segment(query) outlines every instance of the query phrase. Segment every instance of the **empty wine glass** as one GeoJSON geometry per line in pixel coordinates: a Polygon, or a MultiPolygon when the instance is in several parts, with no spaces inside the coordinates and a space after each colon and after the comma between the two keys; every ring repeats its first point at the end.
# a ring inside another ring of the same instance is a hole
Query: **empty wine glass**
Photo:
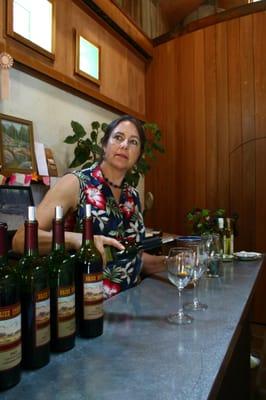
{"type": "Polygon", "coordinates": [[[176,286],[178,290],[178,309],[177,313],[173,314],[168,317],[168,321],[172,323],[178,324],[188,324],[192,322],[193,318],[190,316],[184,313],[182,301],[182,292],[184,288],[191,280],[193,276],[194,267],[195,261],[195,253],[193,249],[185,248],[171,248],[169,254],[167,261],[168,277],[170,282],[176,286]]]}
{"type": "Polygon", "coordinates": [[[208,305],[200,302],[198,295],[198,284],[200,279],[207,269],[207,265],[208,255],[206,250],[205,241],[201,240],[196,244],[191,244],[190,246],[195,252],[195,263],[193,271],[193,276],[192,280],[194,285],[194,294],[193,301],[185,304],[183,309],[197,311],[202,310],[206,310],[208,307],[208,305]]]}

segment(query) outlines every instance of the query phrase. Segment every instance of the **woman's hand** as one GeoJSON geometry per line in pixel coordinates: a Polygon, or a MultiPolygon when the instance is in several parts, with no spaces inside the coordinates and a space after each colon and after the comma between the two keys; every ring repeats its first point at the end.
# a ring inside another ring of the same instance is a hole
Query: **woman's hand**
{"type": "Polygon", "coordinates": [[[104,247],[104,245],[112,246],[118,249],[119,250],[124,250],[125,247],[118,241],[115,239],[101,235],[94,235],[94,241],[95,245],[101,254],[103,259],[103,265],[106,265],[106,257],[104,247]]]}

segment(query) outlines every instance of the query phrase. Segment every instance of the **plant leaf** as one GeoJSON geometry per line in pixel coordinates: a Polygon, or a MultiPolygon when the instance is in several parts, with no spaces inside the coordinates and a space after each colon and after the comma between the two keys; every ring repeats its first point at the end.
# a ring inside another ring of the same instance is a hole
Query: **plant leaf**
{"type": "Polygon", "coordinates": [[[98,130],[100,127],[100,123],[97,121],[93,121],[91,124],[92,129],[94,130],[98,130]]]}
{"type": "Polygon", "coordinates": [[[71,126],[74,132],[76,137],[79,139],[85,136],[86,134],[86,132],[82,125],[76,121],[71,121],[71,126]]]}
{"type": "Polygon", "coordinates": [[[78,137],[77,139],[76,135],[71,135],[73,136],[67,136],[64,140],[65,143],[70,144],[76,143],[78,141],[78,137]]]}

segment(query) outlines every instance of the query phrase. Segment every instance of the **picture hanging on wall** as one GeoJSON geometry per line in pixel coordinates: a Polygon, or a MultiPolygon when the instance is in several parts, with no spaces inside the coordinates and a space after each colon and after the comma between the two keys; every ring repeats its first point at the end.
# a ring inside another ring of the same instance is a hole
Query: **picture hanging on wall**
{"type": "Polygon", "coordinates": [[[0,114],[0,170],[1,174],[9,176],[13,173],[18,173],[31,174],[36,171],[36,165],[34,149],[33,129],[32,122],[30,121],[8,115],[0,114]]]}

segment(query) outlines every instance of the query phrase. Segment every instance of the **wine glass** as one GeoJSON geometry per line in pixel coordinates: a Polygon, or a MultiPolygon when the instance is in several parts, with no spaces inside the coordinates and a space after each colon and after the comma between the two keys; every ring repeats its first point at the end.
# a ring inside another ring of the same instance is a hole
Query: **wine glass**
{"type": "Polygon", "coordinates": [[[168,317],[168,321],[172,323],[178,324],[188,324],[192,322],[193,318],[190,316],[184,313],[182,301],[182,292],[185,287],[192,280],[195,261],[195,253],[193,249],[185,248],[171,248],[169,254],[167,261],[168,279],[172,283],[177,287],[178,291],[178,309],[177,313],[173,314],[168,317]]]}
{"type": "Polygon", "coordinates": [[[197,244],[191,244],[189,247],[195,251],[195,263],[193,271],[193,275],[192,279],[194,286],[194,294],[193,301],[188,303],[184,304],[184,309],[193,311],[206,310],[208,307],[208,305],[204,303],[201,303],[198,297],[198,284],[200,279],[205,272],[207,268],[207,264],[208,256],[205,244],[205,241],[202,240],[197,242],[197,244]]]}
{"type": "Polygon", "coordinates": [[[216,277],[220,277],[220,268],[222,260],[223,252],[221,241],[221,238],[219,234],[214,233],[205,236],[206,246],[207,251],[208,255],[207,270],[207,276],[212,278],[216,277]]]}

